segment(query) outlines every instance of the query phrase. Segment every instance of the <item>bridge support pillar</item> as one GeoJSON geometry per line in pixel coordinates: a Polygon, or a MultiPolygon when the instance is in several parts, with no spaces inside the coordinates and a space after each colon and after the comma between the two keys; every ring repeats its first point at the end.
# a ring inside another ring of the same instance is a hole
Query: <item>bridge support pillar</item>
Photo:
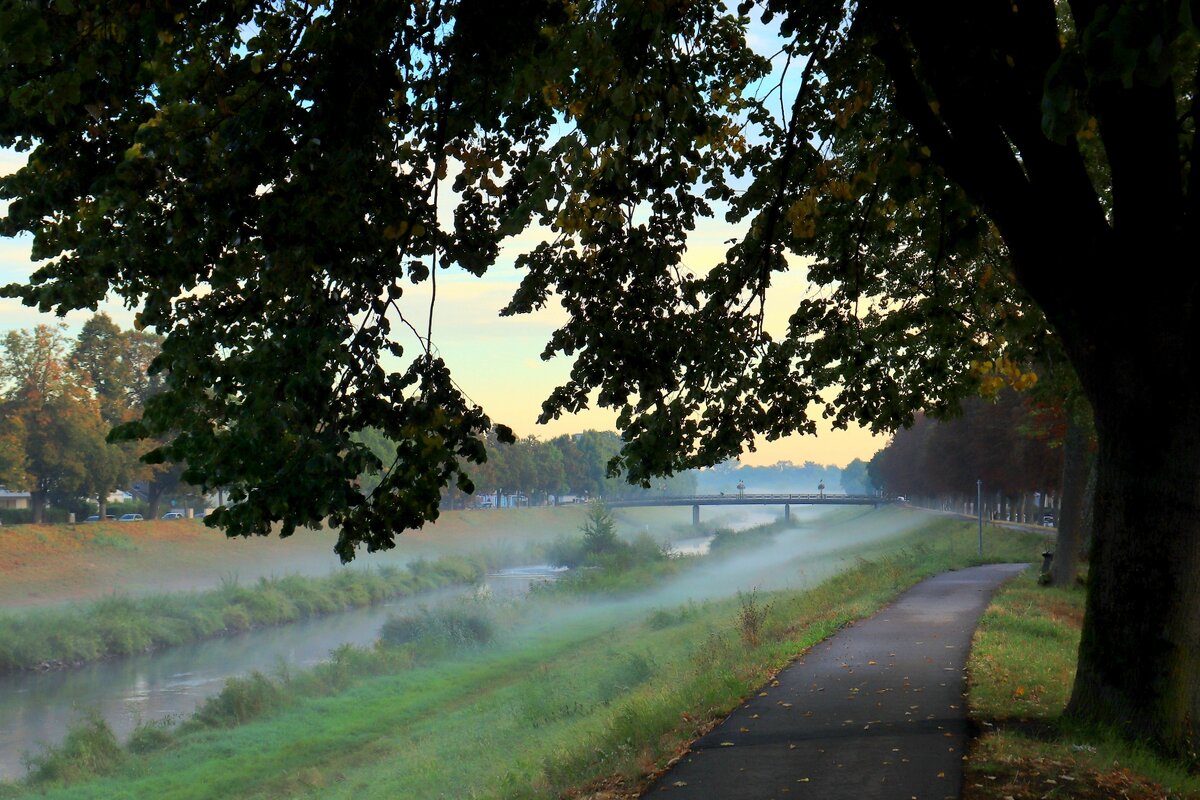
{"type": "Polygon", "coordinates": [[[692,507],[692,522],[693,526],[699,526],[700,522],[700,508],[699,504],[694,504],[692,507]]]}
{"type": "Polygon", "coordinates": [[[790,508],[790,504],[784,504],[784,519],[785,523],[790,523],[791,519],[790,508]]]}

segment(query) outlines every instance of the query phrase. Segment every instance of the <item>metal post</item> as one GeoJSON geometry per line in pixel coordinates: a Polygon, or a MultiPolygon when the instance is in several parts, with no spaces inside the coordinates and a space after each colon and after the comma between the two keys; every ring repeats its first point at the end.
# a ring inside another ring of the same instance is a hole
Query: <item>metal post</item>
{"type": "Polygon", "coordinates": [[[979,509],[978,522],[978,553],[981,558],[983,554],[983,538],[982,534],[983,528],[983,515],[982,492],[982,480],[977,478],[977,504],[979,509]]]}
{"type": "Polygon", "coordinates": [[[694,504],[692,507],[692,518],[693,526],[699,526],[700,522],[700,508],[699,504],[694,504]]]}
{"type": "Polygon", "coordinates": [[[790,515],[790,505],[785,503],[784,508],[784,520],[786,523],[790,523],[791,516],[790,515]]]}

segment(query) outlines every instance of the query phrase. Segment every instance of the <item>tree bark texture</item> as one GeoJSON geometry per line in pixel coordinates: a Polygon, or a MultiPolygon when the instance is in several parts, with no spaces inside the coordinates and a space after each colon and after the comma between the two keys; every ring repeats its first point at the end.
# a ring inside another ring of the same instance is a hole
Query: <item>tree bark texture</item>
{"type": "Polygon", "coordinates": [[[1158,741],[1177,754],[1196,762],[1200,721],[1200,410],[1190,398],[1168,410],[1181,413],[1171,419],[1164,408],[1143,407],[1139,411],[1111,402],[1096,405],[1099,442],[1093,547],[1091,553],[1087,606],[1075,684],[1067,712],[1073,715],[1118,724],[1134,735],[1158,741]]]}
{"type": "Polygon", "coordinates": [[[1083,516],[1080,528],[1080,550],[1081,558],[1086,561],[1090,558],[1094,527],[1094,509],[1097,477],[1096,472],[1096,461],[1094,453],[1088,453],[1088,476],[1085,488],[1083,507],[1083,516]]]}
{"type": "Polygon", "coordinates": [[[1057,533],[1054,558],[1051,573],[1051,584],[1057,586],[1072,586],[1077,577],[1084,500],[1088,468],[1087,449],[1087,429],[1073,418],[1068,424],[1063,447],[1062,500],[1057,518],[1057,533]]]}

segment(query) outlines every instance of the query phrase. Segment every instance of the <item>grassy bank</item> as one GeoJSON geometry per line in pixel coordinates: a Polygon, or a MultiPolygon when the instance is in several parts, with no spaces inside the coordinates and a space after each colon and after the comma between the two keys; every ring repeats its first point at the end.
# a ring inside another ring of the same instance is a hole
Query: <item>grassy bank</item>
{"type": "Polygon", "coordinates": [[[981,730],[969,760],[965,797],[969,800],[1031,800],[1035,798],[1128,798],[1132,800],[1171,798],[1200,798],[1200,775],[1189,775],[1183,765],[1160,758],[1148,748],[1130,744],[1113,732],[1062,718],[1062,713],[1070,694],[1084,610],[1084,588],[1061,589],[1038,586],[1031,570],[997,594],[981,621],[974,640],[969,665],[969,707],[981,730]]]}
{"type": "MultiPolygon", "coordinates": [[[[633,796],[646,779],[793,658],[846,623],[874,612],[900,591],[928,575],[974,562],[971,525],[941,518],[899,538],[839,556],[842,572],[810,589],[743,593],[726,599],[659,605],[639,599],[574,605],[557,596],[524,612],[523,621],[499,627],[492,644],[439,648],[420,638],[389,649],[339,652],[333,664],[321,668],[339,679],[285,676],[237,686],[225,705],[247,711],[219,716],[219,725],[193,724],[180,731],[141,736],[154,747],[128,746],[94,766],[79,767],[84,754],[105,749],[78,746],[35,786],[6,786],[0,794],[16,798],[30,791],[49,798],[228,797],[279,798],[507,797],[554,798],[607,790],[612,797],[633,796]]],[[[1042,539],[1009,533],[988,542],[991,560],[1033,560],[1042,539]]]]}
{"type": "MultiPolygon", "coordinates": [[[[0,610],[55,605],[103,598],[117,585],[130,596],[215,588],[228,576],[235,573],[244,582],[290,574],[324,575],[341,565],[333,552],[336,532],[302,530],[284,541],[276,537],[229,538],[195,520],[149,520],[138,523],[111,522],[71,525],[25,525],[0,527],[0,610]]],[[[431,559],[450,554],[471,554],[486,546],[500,552],[507,548],[518,551],[578,529],[586,508],[581,506],[447,512],[421,530],[402,533],[394,550],[358,556],[356,567],[403,566],[415,559],[431,559]]],[[[651,529],[670,538],[682,538],[690,527],[690,509],[624,509],[615,514],[623,536],[651,529]]]]}
{"type": "Polygon", "coordinates": [[[483,561],[458,556],[415,562],[406,567],[382,567],[378,569],[347,571],[323,578],[295,576],[262,579],[246,587],[231,580],[213,591],[136,597],[114,595],[90,604],[28,611],[19,615],[0,615],[0,670],[53,668],[133,654],[269,625],[276,625],[364,606],[442,586],[478,582],[484,574],[483,561]]]}

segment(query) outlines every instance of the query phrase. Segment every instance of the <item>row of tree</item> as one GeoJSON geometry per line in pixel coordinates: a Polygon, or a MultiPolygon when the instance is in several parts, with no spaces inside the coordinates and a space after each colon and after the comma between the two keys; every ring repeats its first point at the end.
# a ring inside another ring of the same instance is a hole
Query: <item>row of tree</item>
{"type": "MultiPolygon", "coordinates": [[[[500,443],[493,435],[486,440],[487,462],[469,469],[478,496],[500,493],[526,495],[534,504],[564,495],[595,498],[624,499],[651,492],[666,495],[686,495],[696,493],[696,475],[690,471],[655,480],[650,489],[630,485],[622,474],[608,476],[608,464],[620,451],[623,442],[615,432],[588,430],[581,433],[563,435],[544,441],[532,436],[520,438],[511,444],[500,443]]],[[[466,502],[466,496],[456,488],[447,491],[447,500],[456,506],[466,502]]]]}
{"type": "MultiPolygon", "coordinates": [[[[470,469],[476,499],[497,494],[526,496],[535,505],[566,495],[584,498],[628,499],[645,495],[682,496],[697,494],[735,493],[740,485],[747,492],[816,492],[823,483],[831,492],[839,483],[845,493],[870,493],[865,461],[857,460],[845,469],[853,470],[848,478],[841,467],[808,461],[798,464],[786,460],[763,466],[745,465],[734,459],[703,470],[695,469],[653,479],[649,488],[630,484],[622,471],[610,477],[607,466],[620,452],[623,442],[614,431],[588,430],[544,440],[531,436],[516,439],[512,444],[501,443],[494,434],[486,438],[487,461],[470,469]]],[[[395,445],[373,429],[359,436],[387,466],[395,459],[395,445]]],[[[461,507],[471,502],[470,496],[453,486],[443,492],[443,507],[461,507]]],[[[363,476],[362,485],[369,492],[379,481],[380,475],[363,476]]]]}
{"type": "Polygon", "coordinates": [[[149,364],[159,352],[161,338],[141,331],[122,331],[107,315],[97,314],[85,323],[75,340],[68,340],[61,326],[39,325],[33,329],[8,332],[0,352],[0,484],[12,491],[29,491],[32,520],[41,523],[48,505],[82,511],[90,498],[98,498],[100,513],[105,513],[106,499],[113,490],[139,482],[147,486],[152,513],[156,513],[159,498],[179,483],[179,469],[142,463],[141,456],[148,448],[147,442],[109,442],[108,435],[114,427],[139,417],[147,399],[160,389],[161,381],[149,373],[149,364]]]}
{"type": "Polygon", "coordinates": [[[1063,468],[1062,440],[1066,424],[1061,413],[1032,401],[1031,397],[1006,388],[993,399],[978,397],[963,401],[961,415],[941,422],[919,413],[912,427],[897,431],[887,446],[875,454],[867,467],[871,482],[887,494],[939,499],[957,504],[976,497],[976,481],[981,479],[991,498],[1012,503],[1034,493],[1058,492],[1063,468]]]}

